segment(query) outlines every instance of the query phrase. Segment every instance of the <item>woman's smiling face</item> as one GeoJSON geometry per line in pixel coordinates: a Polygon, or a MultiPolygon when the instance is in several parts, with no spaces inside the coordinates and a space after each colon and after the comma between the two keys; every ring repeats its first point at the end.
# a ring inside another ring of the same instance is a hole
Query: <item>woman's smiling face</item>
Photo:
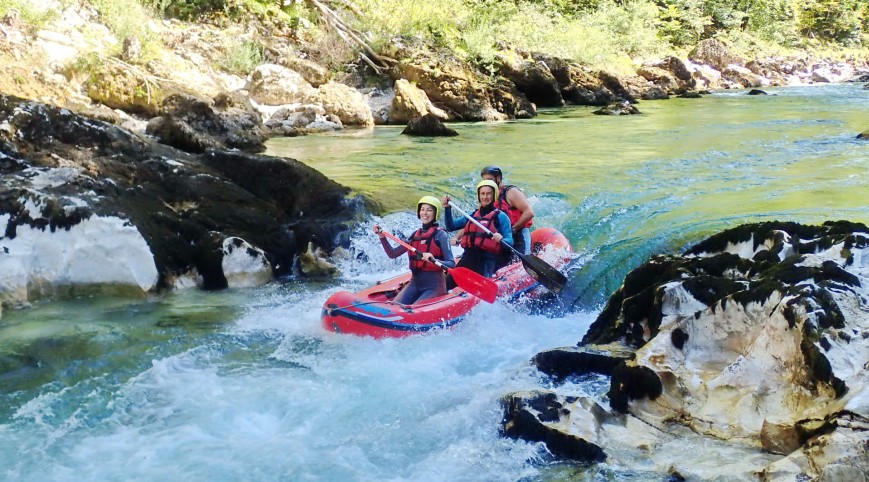
{"type": "Polygon", "coordinates": [[[435,220],[435,208],[428,204],[420,204],[419,211],[419,217],[423,224],[429,224],[435,220]]]}

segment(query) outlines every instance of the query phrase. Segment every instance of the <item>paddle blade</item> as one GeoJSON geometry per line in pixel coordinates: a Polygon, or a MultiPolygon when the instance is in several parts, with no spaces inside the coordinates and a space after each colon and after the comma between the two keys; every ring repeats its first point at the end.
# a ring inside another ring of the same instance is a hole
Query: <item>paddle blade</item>
{"type": "Polygon", "coordinates": [[[477,297],[489,303],[493,303],[497,297],[498,291],[498,286],[494,281],[464,267],[459,267],[448,270],[456,283],[456,285],[472,295],[477,297]]]}
{"type": "Polygon", "coordinates": [[[520,258],[526,271],[539,282],[552,292],[559,293],[563,288],[567,281],[566,276],[550,265],[541,259],[534,256],[526,255],[520,255],[520,258]]]}

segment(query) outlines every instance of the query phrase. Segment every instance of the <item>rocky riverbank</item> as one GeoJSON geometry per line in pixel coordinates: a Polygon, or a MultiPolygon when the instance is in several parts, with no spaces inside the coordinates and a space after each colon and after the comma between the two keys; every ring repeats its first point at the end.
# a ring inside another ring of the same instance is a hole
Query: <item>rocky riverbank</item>
{"type": "Polygon", "coordinates": [[[322,174],[294,160],[260,156],[239,151],[204,148],[197,153],[184,152],[109,123],[83,117],[64,109],[0,94],[0,281],[0,302],[7,306],[22,305],[38,297],[106,292],[140,296],[150,292],[190,286],[212,289],[261,284],[289,274],[323,274],[325,267],[314,254],[320,249],[333,250],[346,229],[366,212],[363,200],[349,196],[349,190],[327,179],[322,174]]]}
{"type": "Polygon", "coordinates": [[[684,480],[853,481],[869,479],[869,412],[866,370],[869,359],[869,310],[866,305],[869,270],[869,230],[865,225],[833,221],[817,227],[774,222],[746,225],[723,232],[697,244],[682,255],[656,256],[630,273],[577,346],[539,353],[532,362],[559,387],[590,376],[606,376],[610,387],[605,399],[577,395],[563,389],[515,393],[505,397],[504,431],[507,435],[545,443],[551,452],[562,458],[587,462],[607,461],[684,480]],[[686,442],[744,451],[734,463],[707,464],[702,451],[673,455],[671,448],[686,442]]]}
{"type": "MultiPolygon", "coordinates": [[[[69,5],[48,1],[59,12],[56,18],[36,28],[11,15],[2,20],[0,43],[0,92],[68,108],[85,116],[98,118],[183,146],[201,148],[202,141],[180,141],[168,132],[180,130],[197,131],[201,128],[178,117],[178,103],[165,103],[179,93],[218,108],[226,97],[245,98],[259,117],[220,134],[227,138],[242,130],[261,132],[252,136],[295,135],[354,126],[365,127],[377,124],[405,124],[410,119],[430,113],[443,120],[483,121],[534,117],[537,108],[570,105],[602,106],[677,96],[692,97],[710,90],[868,80],[866,59],[831,60],[807,56],[749,59],[737,57],[721,40],[703,40],[683,58],[671,57],[635,65],[633,74],[597,69],[543,54],[506,49],[499,55],[497,72],[483,72],[452,54],[418,39],[397,37],[383,47],[379,57],[389,68],[377,68],[361,62],[340,72],[331,72],[295,41],[292,33],[258,21],[220,26],[207,23],[192,24],[171,20],[151,21],[141,27],[161,48],[146,55],[135,37],[119,38],[106,28],[97,11],[86,4],[69,5]],[[234,48],[253,39],[268,46],[250,70],[224,68],[234,48]]],[[[216,142],[252,151],[262,148],[257,140],[238,142],[224,139],[216,142]]]]}
{"type": "Polygon", "coordinates": [[[213,288],[259,283],[294,272],[330,270],[319,258],[300,256],[341,245],[342,224],[358,216],[365,201],[348,198],[348,191],[293,160],[253,156],[271,136],[293,136],[349,127],[368,128],[377,124],[403,124],[422,117],[431,120],[409,133],[451,132],[436,121],[491,121],[534,117],[538,108],[571,105],[600,105],[604,114],[637,113],[636,102],[673,96],[694,97],[710,90],[860,80],[867,81],[865,60],[835,61],[809,58],[741,59],[718,40],[704,40],[684,58],[670,57],[636,66],[634,74],[615,73],[532,52],[502,51],[497,72],[483,72],[452,54],[414,38],[394,38],[379,55],[388,68],[359,63],[331,73],[279,26],[260,21],[226,24],[150,20],[137,27],[142,36],[119,38],[89,3],[41,2],[57,14],[36,26],[11,13],[0,21],[0,170],[1,247],[0,301],[11,306],[47,294],[58,294],[96,286],[140,293],[191,285],[213,288]],[[226,60],[234,48],[254,39],[267,46],[256,66],[229,68],[226,60]],[[308,270],[297,269],[303,259],[312,261],[308,270]],[[154,40],[143,47],[140,37],[154,40]]]}

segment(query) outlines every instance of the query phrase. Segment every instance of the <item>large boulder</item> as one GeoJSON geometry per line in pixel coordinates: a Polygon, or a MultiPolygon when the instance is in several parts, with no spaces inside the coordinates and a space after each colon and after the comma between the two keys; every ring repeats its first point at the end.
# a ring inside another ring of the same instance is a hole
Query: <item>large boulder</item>
{"type": "Polygon", "coordinates": [[[364,126],[369,127],[374,125],[374,120],[366,98],[355,88],[335,82],[329,82],[320,86],[318,90],[309,97],[308,102],[322,105],[326,113],[336,115],[344,126],[364,126]]]}
{"type": "Polygon", "coordinates": [[[637,69],[637,74],[652,83],[663,89],[669,94],[675,94],[679,87],[674,77],[667,71],[653,64],[646,64],[637,69]]]}
{"type": "Polygon", "coordinates": [[[596,73],[582,66],[567,61],[563,59],[535,53],[534,58],[539,62],[544,62],[558,84],[562,97],[567,103],[579,105],[597,105],[602,106],[618,100],[616,95],[606,87],[596,73]]]}
{"type": "Polygon", "coordinates": [[[613,93],[618,100],[632,103],[636,103],[640,100],[665,99],[668,97],[666,91],[650,82],[638,75],[622,75],[612,72],[604,71],[600,71],[597,75],[603,85],[613,93]]]}
{"type": "Polygon", "coordinates": [[[459,119],[469,121],[491,121],[533,117],[536,113],[536,107],[509,80],[485,78],[471,66],[448,54],[440,55],[428,48],[413,48],[397,42],[386,47],[386,55],[393,58],[402,59],[393,67],[393,77],[408,80],[424,91],[430,100],[448,113],[451,119],[459,119]]]}
{"type": "Polygon", "coordinates": [[[765,82],[764,81],[765,79],[755,74],[748,69],[737,65],[730,65],[722,71],[722,78],[725,80],[730,82],[735,88],[755,88],[764,86],[765,82]]]}
{"type": "Polygon", "coordinates": [[[274,64],[265,64],[257,67],[250,75],[246,88],[252,100],[259,104],[270,105],[281,105],[302,102],[314,95],[316,89],[299,73],[286,67],[274,64]]]}
{"type": "Polygon", "coordinates": [[[596,115],[608,115],[613,116],[642,114],[636,106],[627,101],[620,101],[609,104],[608,105],[595,110],[592,113],[596,115]]]}
{"type": "Polygon", "coordinates": [[[394,95],[388,117],[389,122],[398,124],[405,123],[412,119],[420,117],[430,113],[441,120],[450,120],[446,112],[434,106],[428,98],[424,91],[413,85],[405,79],[397,79],[394,85],[394,95]]]}
{"type": "Polygon", "coordinates": [[[327,68],[319,64],[308,59],[295,56],[279,57],[280,64],[302,75],[303,78],[314,87],[318,87],[328,82],[330,77],[330,74],[327,68]]]}
{"type": "Polygon", "coordinates": [[[96,64],[84,84],[90,99],[110,107],[128,112],[150,115],[156,115],[164,99],[179,91],[173,86],[156,80],[149,76],[125,66],[108,62],[96,64]]]}
{"type": "Polygon", "coordinates": [[[421,117],[415,118],[410,120],[402,132],[403,135],[422,136],[445,137],[458,136],[458,133],[453,129],[446,126],[438,117],[430,113],[421,117]]]}
{"type": "Polygon", "coordinates": [[[209,289],[249,285],[300,271],[300,254],[312,243],[330,252],[339,243],[345,243],[347,224],[355,220],[363,204],[347,198],[348,189],[325,178],[322,174],[294,160],[212,149],[200,154],[189,154],[136,135],[115,126],[75,115],[70,111],[0,95],[0,260],[0,299],[9,306],[50,293],[67,294],[91,287],[142,293],[193,285],[209,289]]]}
{"type": "Polygon", "coordinates": [[[188,95],[176,94],[165,99],[160,107],[160,116],[151,119],[147,124],[146,132],[154,136],[163,143],[188,152],[201,153],[208,149],[239,149],[252,152],[260,152],[265,150],[266,131],[263,126],[260,114],[253,107],[246,97],[231,93],[223,93],[213,100],[203,99],[188,95]]]}
{"type": "Polygon", "coordinates": [[[538,367],[562,380],[595,372],[609,376],[608,410],[569,396],[539,395],[508,407],[505,425],[524,420],[523,439],[559,441],[558,454],[581,452],[592,444],[611,456],[643,444],[645,457],[661,473],[675,467],[684,478],[715,479],[724,475],[746,480],[759,474],[771,481],[836,476],[845,481],[855,474],[866,475],[869,456],[869,410],[866,367],[869,362],[869,309],[866,304],[869,269],[869,229],[865,225],[841,221],[812,226],[783,222],[751,224],[725,231],[695,245],[682,256],[658,255],[627,275],[582,340],[580,349],[535,357],[538,367]],[[686,452],[675,461],[672,456],[673,435],[686,431],[710,444],[745,447],[746,453],[736,466],[706,466],[686,452]]]}
{"type": "Polygon", "coordinates": [[[744,63],[736,55],[732,54],[729,48],[721,41],[714,38],[701,40],[688,55],[689,59],[695,62],[709,65],[720,71],[724,70],[728,65],[733,64],[741,65],[744,63]]]}
{"type": "Polygon", "coordinates": [[[690,91],[696,87],[696,81],[688,67],[682,60],[672,56],[669,56],[660,61],[648,63],[642,66],[637,70],[637,74],[668,92],[668,94],[681,94],[690,91]]]}
{"type": "Polygon", "coordinates": [[[690,70],[695,83],[695,88],[709,90],[713,90],[722,88],[722,73],[710,65],[694,63],[689,60],[685,62],[686,67],[690,70]]]}
{"type": "Polygon", "coordinates": [[[565,103],[561,93],[559,84],[546,62],[541,60],[517,58],[504,54],[501,59],[501,64],[499,68],[499,73],[514,83],[519,91],[523,93],[528,99],[539,107],[562,107],[565,103]]]}
{"type": "Polygon", "coordinates": [[[335,130],[341,130],[343,126],[339,118],[333,114],[327,115],[325,109],[317,104],[292,104],[278,108],[265,123],[266,127],[273,133],[281,135],[287,135],[335,130]]]}

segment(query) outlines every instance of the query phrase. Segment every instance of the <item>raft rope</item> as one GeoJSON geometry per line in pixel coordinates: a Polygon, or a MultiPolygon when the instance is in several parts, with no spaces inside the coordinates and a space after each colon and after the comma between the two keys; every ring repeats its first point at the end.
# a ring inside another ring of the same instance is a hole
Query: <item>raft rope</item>
{"type": "Polygon", "coordinates": [[[395,302],[391,300],[382,301],[356,302],[346,305],[326,308],[329,310],[340,310],[350,308],[356,306],[361,306],[375,304],[397,305],[401,307],[406,311],[412,312],[413,307],[424,307],[436,304],[446,300],[467,295],[469,295],[463,291],[460,293],[454,293],[450,296],[446,298],[440,299],[437,301],[407,305],[395,302]],[[408,309],[408,307],[412,308],[408,309]]]}

